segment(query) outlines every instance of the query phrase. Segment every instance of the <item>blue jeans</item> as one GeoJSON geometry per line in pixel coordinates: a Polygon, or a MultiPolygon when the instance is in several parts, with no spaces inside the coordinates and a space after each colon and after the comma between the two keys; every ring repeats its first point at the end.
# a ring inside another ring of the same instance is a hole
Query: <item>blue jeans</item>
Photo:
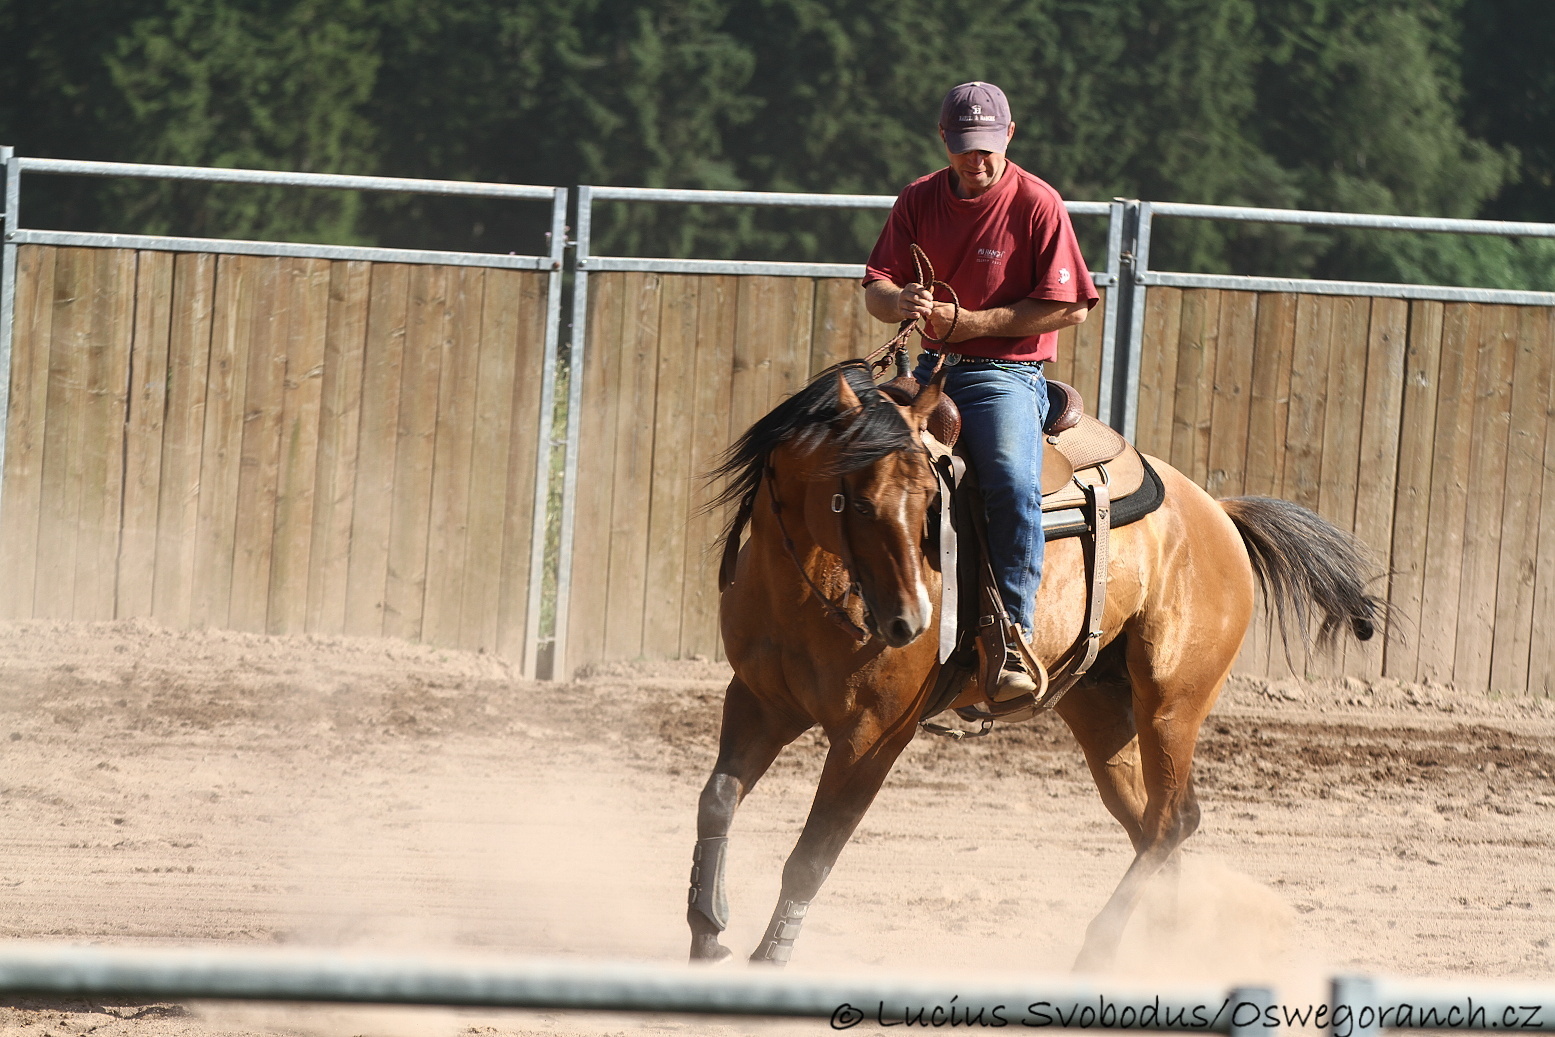
{"type": "MultiPolygon", "coordinates": [[[[1033,629],[1034,601],[1041,579],[1045,547],[1041,521],[1042,426],[1049,410],[1046,380],[1039,365],[985,361],[948,366],[945,388],[961,412],[962,428],[958,446],[975,470],[986,512],[990,559],[999,590],[1010,619],[1030,633],[1033,629]]],[[[929,381],[935,355],[923,354],[913,375],[921,384],[929,381]]]]}

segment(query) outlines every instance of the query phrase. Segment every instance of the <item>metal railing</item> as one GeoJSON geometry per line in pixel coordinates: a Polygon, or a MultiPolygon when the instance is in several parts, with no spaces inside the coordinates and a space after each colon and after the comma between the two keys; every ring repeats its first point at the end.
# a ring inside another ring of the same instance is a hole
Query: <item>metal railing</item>
{"type": "Polygon", "coordinates": [[[1012,1027],[1227,1034],[1231,1037],[1276,1036],[1282,1029],[1314,1029],[1339,1037],[1377,1037],[1386,1030],[1555,1031],[1555,986],[1345,974],[1332,978],[1327,1004],[1281,1003],[1270,986],[1176,982],[1159,986],[1101,976],[994,977],[963,981],[936,975],[810,975],[761,969],[727,970],[553,959],[439,958],[262,948],[113,948],[20,942],[0,946],[0,996],[179,1000],[234,1000],[825,1019],[836,1029],[905,1025],[941,1028],[1012,1027]]]}
{"type": "Polygon", "coordinates": [[[1149,286],[1334,295],[1360,295],[1418,300],[1524,305],[1555,305],[1555,291],[1546,292],[1276,277],[1159,271],[1150,269],[1150,245],[1155,217],[1165,217],[1339,228],[1513,237],[1555,238],[1555,224],[1460,219],[1140,201],[1127,202],[1133,214],[1123,247],[1128,258],[1132,316],[1126,335],[1114,340],[1122,376],[1116,386],[1116,427],[1131,441],[1136,434],[1145,295],[1149,286]]]}
{"type": "Polygon", "coordinates": [[[18,248],[29,244],[448,265],[546,271],[548,276],[540,407],[540,432],[536,458],[530,567],[531,572],[523,668],[532,677],[538,650],[546,535],[551,445],[549,435],[555,403],[568,190],[559,187],[227,168],[120,163],[19,157],[10,146],[0,149],[5,174],[3,255],[0,259],[0,496],[3,500],[18,248]],[[496,254],[238,240],[25,229],[21,223],[21,190],[23,174],[127,178],[404,193],[526,201],[550,201],[551,212],[548,255],[496,254]]]}
{"type": "Polygon", "coordinates": [[[0,995],[174,1000],[201,999],[476,1007],[826,1019],[838,1030],[864,1024],[951,1026],[1036,1026],[1214,1033],[1243,1037],[1270,1032],[1260,1024],[1273,1000],[1268,988],[1178,984],[1155,991],[1135,983],[1067,976],[958,982],[939,977],[809,976],[763,969],[729,970],[558,960],[436,960],[329,952],[249,949],[118,949],[23,943],[0,948],[0,995]]]}

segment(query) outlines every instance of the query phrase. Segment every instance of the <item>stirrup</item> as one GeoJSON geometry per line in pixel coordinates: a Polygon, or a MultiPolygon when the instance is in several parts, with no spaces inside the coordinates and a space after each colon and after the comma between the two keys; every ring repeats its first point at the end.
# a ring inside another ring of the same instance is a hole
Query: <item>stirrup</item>
{"type": "Polygon", "coordinates": [[[995,702],[985,699],[970,706],[959,708],[953,711],[965,721],[992,725],[993,721],[1012,723],[1031,719],[1039,710],[1038,701],[1034,695],[1027,694],[1002,702],[995,702]]]}
{"type": "Polygon", "coordinates": [[[1043,663],[1031,649],[1023,629],[1013,623],[1005,629],[1005,661],[998,672],[999,676],[1011,670],[1017,670],[1029,676],[1034,686],[1033,691],[1001,699],[994,699],[995,688],[985,689],[984,696],[996,711],[1003,706],[1017,704],[1028,698],[1035,703],[1041,703],[1045,698],[1049,685],[1049,676],[1043,663]]]}

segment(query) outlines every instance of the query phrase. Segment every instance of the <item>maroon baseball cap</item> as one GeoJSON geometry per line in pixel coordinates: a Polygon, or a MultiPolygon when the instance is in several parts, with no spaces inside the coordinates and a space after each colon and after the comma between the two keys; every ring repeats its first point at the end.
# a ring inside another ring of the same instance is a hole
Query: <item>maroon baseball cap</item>
{"type": "Polygon", "coordinates": [[[956,86],[949,91],[943,100],[939,124],[951,153],[958,154],[975,150],[1002,153],[1006,152],[1011,117],[1007,100],[1001,89],[990,83],[975,81],[956,86]]]}

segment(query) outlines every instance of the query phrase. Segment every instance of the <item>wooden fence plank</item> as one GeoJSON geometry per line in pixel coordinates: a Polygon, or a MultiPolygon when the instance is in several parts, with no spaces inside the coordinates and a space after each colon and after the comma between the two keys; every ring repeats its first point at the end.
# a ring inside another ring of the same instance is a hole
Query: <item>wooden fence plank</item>
{"type": "Polygon", "coordinates": [[[327,260],[295,259],[283,266],[284,302],[289,318],[284,350],[285,361],[280,420],[280,445],[275,500],[273,544],[270,563],[266,629],[275,635],[306,631],[316,489],[318,476],[325,348],[328,337],[332,264],[327,260]]]}
{"type": "MultiPolygon", "coordinates": [[[[1370,298],[1348,296],[1332,298],[1331,336],[1328,344],[1326,380],[1321,425],[1314,433],[1318,441],[1317,511],[1343,530],[1350,531],[1354,525],[1360,445],[1370,307],[1370,298]]],[[[1334,677],[1344,674],[1345,645],[1341,642],[1334,651],[1315,652],[1308,663],[1307,673],[1316,677],[1334,677]]]]}
{"type": "Polygon", "coordinates": [[[1329,361],[1335,303],[1331,297],[1304,295],[1298,298],[1286,438],[1286,457],[1283,483],[1279,495],[1315,510],[1320,509],[1322,448],[1329,361]]]}
{"type": "Polygon", "coordinates": [[[35,581],[39,555],[39,523],[43,477],[53,326],[56,262],[60,251],[51,247],[26,245],[18,247],[6,457],[4,465],[3,509],[0,513],[0,618],[21,619],[33,616],[35,581]]]}
{"type": "Polygon", "coordinates": [[[1258,297],[1255,292],[1221,292],[1220,320],[1213,377],[1205,489],[1216,498],[1240,494],[1244,490],[1251,402],[1252,373],[1256,344],[1258,297]]]}
{"type": "Polygon", "coordinates": [[[1174,467],[1202,487],[1207,477],[1212,392],[1219,327],[1220,292],[1216,290],[1192,289],[1184,292],[1180,335],[1177,350],[1170,460],[1174,467]]]}
{"type": "Polygon", "coordinates": [[[507,481],[508,491],[502,569],[498,649],[507,659],[521,659],[528,672],[537,672],[539,659],[525,659],[525,639],[529,621],[529,591],[531,579],[543,579],[543,572],[531,574],[532,534],[537,456],[545,436],[552,436],[554,429],[539,429],[541,371],[543,363],[548,274],[520,273],[523,286],[517,321],[516,357],[517,375],[512,398],[512,418],[507,481]]]}
{"type": "Polygon", "coordinates": [[[441,374],[449,340],[450,269],[418,265],[412,270],[392,495],[387,578],[384,590],[384,636],[415,640],[421,638],[425,600],[431,492],[441,374]]]}
{"type": "MultiPolygon", "coordinates": [[[[1392,544],[1391,518],[1399,466],[1400,430],[1408,330],[1408,303],[1404,300],[1373,298],[1365,357],[1365,385],[1360,414],[1360,432],[1354,532],[1374,553],[1382,571],[1387,571],[1392,544]]],[[[1363,645],[1347,644],[1345,651],[1345,673],[1372,679],[1382,674],[1384,646],[1392,632],[1379,625],[1377,636],[1363,645]]],[[[1386,593],[1386,583],[1373,588],[1374,592],[1386,593]]]]}
{"type": "Polygon", "coordinates": [[[1384,649],[1383,674],[1412,682],[1416,678],[1419,656],[1430,508],[1440,376],[1440,366],[1445,306],[1438,302],[1418,301],[1409,304],[1409,322],[1399,434],[1399,453],[1397,485],[1392,508],[1392,547],[1389,557],[1388,596],[1396,621],[1384,649]]]}
{"type": "Polygon", "coordinates": [[[333,262],[330,267],[319,411],[318,457],[313,498],[313,518],[309,561],[306,630],[337,635],[345,631],[348,574],[360,426],[363,409],[363,382],[372,264],[363,261],[333,262]]]}
{"type": "Polygon", "coordinates": [[[1516,311],[1506,306],[1483,307],[1477,354],[1476,389],[1468,473],[1473,487],[1466,500],[1460,593],[1457,609],[1457,640],[1453,665],[1453,681],[1461,687],[1483,689],[1489,685],[1502,529],[1513,375],[1516,358],[1516,311]]]}
{"type": "Polygon", "coordinates": [[[50,352],[41,492],[37,574],[34,604],[35,616],[68,619],[73,615],[76,567],[84,478],[85,398],[91,331],[90,306],[100,283],[100,257],[94,249],[61,249],[56,260],[52,323],[53,339],[50,352]]]}
{"type": "Polygon", "coordinates": [[[628,274],[625,284],[625,310],[615,442],[615,488],[611,510],[609,570],[605,608],[605,659],[632,659],[641,656],[648,547],[648,510],[651,498],[652,449],[657,378],[662,276],[655,274],[628,274]]]}
{"type": "Polygon", "coordinates": [[[604,659],[605,612],[610,550],[610,521],[615,482],[615,444],[616,410],[624,404],[619,391],[623,361],[626,273],[589,275],[588,345],[582,371],[573,371],[573,377],[583,377],[581,413],[579,423],[579,456],[576,480],[574,547],[572,563],[567,655],[557,672],[565,677],[577,667],[604,659]]]}
{"type": "Polygon", "coordinates": [[[139,253],[136,279],[127,422],[125,432],[124,491],[115,614],[119,618],[149,616],[152,612],[157,536],[157,516],[162,454],[162,429],[165,420],[174,253],[147,251],[139,253]]]}
{"type": "Polygon", "coordinates": [[[809,337],[814,325],[814,297],[813,282],[805,278],[782,278],[780,287],[784,310],[788,315],[787,327],[773,329],[776,333],[771,338],[772,375],[764,415],[783,399],[809,383],[811,344],[809,337]]]}
{"type": "Polygon", "coordinates": [[[249,349],[233,558],[232,586],[227,625],[235,629],[257,632],[266,630],[274,539],[286,368],[286,346],[292,314],[288,305],[289,262],[280,258],[265,260],[256,265],[256,300],[249,349]]]}
{"type": "Polygon", "coordinates": [[[190,622],[197,627],[227,627],[232,585],[245,404],[255,306],[269,301],[256,299],[264,267],[258,257],[223,256],[218,259],[215,308],[209,368],[196,545],[195,580],[190,622]]]}
{"type": "Polygon", "coordinates": [[[784,279],[776,277],[740,277],[737,301],[731,388],[730,437],[737,437],[769,410],[774,330],[786,326],[780,291],[784,279]]]}
{"type": "Polygon", "coordinates": [[[1249,393],[1247,445],[1243,484],[1245,494],[1276,496],[1283,486],[1286,436],[1288,432],[1290,383],[1295,344],[1297,296],[1287,293],[1263,293],[1259,295],[1249,393]]]}
{"type": "Polygon", "coordinates": [[[1512,311],[1515,315],[1515,371],[1512,388],[1505,489],[1489,683],[1490,691],[1520,694],[1530,690],[1529,667],[1534,637],[1533,619],[1536,572],[1540,531],[1538,522],[1544,494],[1555,493],[1555,481],[1546,481],[1542,467],[1550,421],[1549,400],[1552,366],[1551,307],[1516,307],[1512,311]]]}
{"type": "Polygon", "coordinates": [[[425,608],[419,636],[429,643],[456,647],[460,641],[473,472],[472,467],[480,360],[484,275],[478,268],[450,269],[448,339],[438,394],[427,553],[425,608]]]}
{"type": "MultiPolygon", "coordinates": [[[[1542,461],[1543,478],[1539,496],[1537,552],[1535,566],[1532,611],[1532,629],[1537,632],[1530,647],[1528,686],[1530,693],[1546,698],[1555,696],[1555,639],[1546,634],[1555,627],[1555,473],[1555,429],[1547,426],[1542,461]]],[[[1543,314],[1543,327],[1540,332],[1545,342],[1555,343],[1555,308],[1546,308],[1543,314]]],[[[1555,420],[1555,370],[1551,371],[1550,394],[1546,399],[1545,421],[1555,420]]]]}
{"type": "Polygon", "coordinates": [[[1147,453],[1170,460],[1175,407],[1176,375],[1181,327],[1183,291],[1178,289],[1153,287],[1147,290],[1141,356],[1136,429],[1136,445],[1147,453]]]}
{"type": "Polygon", "coordinates": [[[226,625],[244,631],[263,632],[266,627],[274,533],[286,362],[285,348],[292,314],[286,309],[288,269],[285,259],[266,258],[255,262],[255,298],[249,344],[246,390],[243,399],[241,447],[237,485],[237,509],[234,533],[231,594],[226,625]]]}
{"type": "Polygon", "coordinates": [[[88,403],[92,413],[88,441],[95,511],[82,510],[92,545],[91,554],[78,555],[76,620],[101,621],[114,619],[124,498],[126,421],[128,414],[130,364],[134,325],[137,252],[130,249],[108,249],[104,258],[108,270],[104,294],[94,304],[94,353],[88,403]]]}
{"type": "Polygon", "coordinates": [[[1474,304],[1449,304],[1444,312],[1436,428],[1419,633],[1420,645],[1416,679],[1449,682],[1452,678],[1461,579],[1471,437],[1463,433],[1472,427],[1477,379],[1476,348],[1479,341],[1481,308],[1474,304]]]}
{"type": "MultiPolygon", "coordinates": [[[[657,390],[654,423],[642,653],[649,658],[676,658],[680,652],[687,531],[696,474],[692,468],[691,443],[696,390],[696,342],[699,312],[699,278],[692,276],[664,276],[662,280],[657,367],[657,390]]],[[[802,364],[807,369],[810,361],[810,341],[805,340],[802,364]]]]}
{"type": "MultiPolygon", "coordinates": [[[[814,280],[813,324],[810,335],[811,347],[807,373],[811,375],[843,360],[866,356],[892,336],[891,326],[868,317],[865,310],[866,325],[859,320],[859,312],[863,307],[863,291],[854,279],[823,278],[814,280]]],[[[709,276],[699,281],[704,287],[715,283],[709,276]]]]}
{"type": "Polygon", "coordinates": [[[344,626],[346,634],[380,636],[384,633],[384,609],[401,394],[412,267],[398,264],[375,264],[372,271],[363,364],[362,397],[352,515],[344,626]]]}
{"type": "Polygon", "coordinates": [[[168,352],[166,414],[162,435],[155,573],[153,586],[152,615],[167,626],[181,629],[191,625],[200,498],[204,430],[218,260],[212,254],[180,253],[175,258],[168,352]]]}
{"type": "Polygon", "coordinates": [[[1071,384],[1080,392],[1089,413],[1097,414],[1100,400],[1100,373],[1102,356],[1106,339],[1106,331],[1104,327],[1105,299],[1106,289],[1101,289],[1099,302],[1089,313],[1086,321],[1074,328],[1070,372],[1071,384]]]}
{"type": "Polygon", "coordinates": [[[1323,424],[1321,430],[1321,459],[1319,487],[1319,512],[1342,529],[1353,530],[1358,471],[1370,321],[1371,299],[1348,296],[1334,299],[1332,334],[1330,342],[1323,424]]]}
{"type": "MultiPolygon", "coordinates": [[[[717,536],[730,514],[729,510],[709,511],[706,506],[715,488],[702,480],[717,462],[718,455],[731,443],[730,412],[738,279],[730,275],[702,279],[698,299],[694,388],[690,420],[689,462],[695,478],[691,517],[687,527],[682,600],[680,651],[683,657],[715,657],[722,654],[718,620],[719,599],[716,576],[721,559],[717,536]]],[[[812,366],[835,354],[817,354],[812,348],[812,366]]]]}
{"type": "MultiPolygon", "coordinates": [[[[1295,340],[1297,296],[1289,293],[1259,293],[1257,302],[1251,365],[1248,375],[1246,446],[1242,476],[1244,492],[1252,495],[1277,496],[1282,488],[1288,426],[1290,382],[1295,340]]],[[[1267,611],[1259,611],[1246,637],[1234,671],[1239,673],[1285,677],[1291,674],[1282,642],[1273,638],[1272,620],[1267,611]]]]}
{"type": "Polygon", "coordinates": [[[459,640],[460,648],[497,651],[504,544],[504,525],[509,503],[509,479],[496,477],[509,471],[520,317],[526,313],[525,276],[515,271],[487,270],[483,290],[478,361],[473,397],[474,419],[470,466],[471,480],[459,640]]]}

